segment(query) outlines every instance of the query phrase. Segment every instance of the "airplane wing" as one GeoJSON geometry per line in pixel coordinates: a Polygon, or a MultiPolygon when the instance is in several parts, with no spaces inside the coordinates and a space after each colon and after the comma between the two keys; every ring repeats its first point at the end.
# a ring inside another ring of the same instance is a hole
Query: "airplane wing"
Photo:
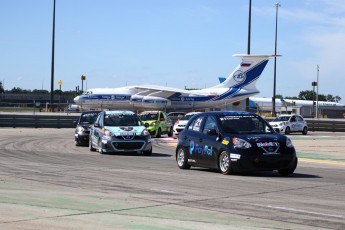
{"type": "Polygon", "coordinates": [[[155,85],[135,85],[137,86],[132,86],[131,89],[137,92],[135,95],[149,96],[153,96],[158,97],[167,98],[171,96],[176,93],[185,94],[190,94],[195,95],[204,96],[204,94],[197,94],[191,90],[185,90],[171,87],[167,87],[155,85]]]}

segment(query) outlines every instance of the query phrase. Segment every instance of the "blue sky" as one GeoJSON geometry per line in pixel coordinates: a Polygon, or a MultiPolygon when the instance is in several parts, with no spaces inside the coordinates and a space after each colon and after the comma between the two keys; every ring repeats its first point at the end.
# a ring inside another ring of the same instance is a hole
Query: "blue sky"
{"type": "MultiPolygon", "coordinates": [[[[248,8],[249,0],[143,0],[56,0],[55,59],[54,88],[59,89],[57,81],[62,80],[62,90],[74,90],[77,85],[81,86],[80,76],[85,74],[84,88],[111,87],[140,84],[153,84],[181,88],[205,88],[218,84],[218,77],[227,77],[240,61],[231,55],[247,52],[248,22],[248,8]]],[[[278,15],[278,42],[277,53],[282,55],[277,61],[277,84],[276,93],[285,96],[298,96],[299,92],[305,90],[312,90],[312,82],[317,80],[317,65],[319,65],[319,94],[339,96],[345,101],[345,80],[342,68],[344,64],[343,55],[345,48],[345,6],[343,0],[252,0],[251,54],[273,54],[275,38],[275,18],[276,8],[272,5],[277,2],[281,4],[278,15]]],[[[4,82],[5,89],[16,87],[24,89],[45,89],[50,91],[51,71],[53,0],[0,0],[1,35],[0,40],[0,81],[4,82]]],[[[260,92],[259,97],[273,97],[274,60],[271,60],[256,85],[260,92]]]]}

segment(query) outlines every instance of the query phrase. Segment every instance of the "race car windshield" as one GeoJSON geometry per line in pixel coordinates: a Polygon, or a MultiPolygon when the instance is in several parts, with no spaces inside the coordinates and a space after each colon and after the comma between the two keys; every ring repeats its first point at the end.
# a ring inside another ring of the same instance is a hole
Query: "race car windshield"
{"type": "Polygon", "coordinates": [[[157,113],[153,114],[155,113],[149,113],[147,114],[141,114],[140,116],[141,120],[145,121],[150,120],[158,120],[158,115],[157,113]]]}
{"type": "Polygon", "coordinates": [[[190,115],[186,115],[182,118],[179,120],[188,120],[195,114],[188,114],[190,115]]]}
{"type": "Polygon", "coordinates": [[[107,126],[136,126],[140,125],[138,117],[135,115],[126,115],[110,114],[105,116],[104,125],[107,126]]]}
{"type": "Polygon", "coordinates": [[[83,113],[80,119],[80,123],[84,123],[93,124],[95,121],[97,117],[98,113],[85,113],[84,115],[83,113]]]}
{"type": "Polygon", "coordinates": [[[222,126],[224,132],[228,133],[237,134],[255,134],[274,133],[274,130],[263,120],[255,116],[226,116],[221,118],[220,118],[222,126]]]}

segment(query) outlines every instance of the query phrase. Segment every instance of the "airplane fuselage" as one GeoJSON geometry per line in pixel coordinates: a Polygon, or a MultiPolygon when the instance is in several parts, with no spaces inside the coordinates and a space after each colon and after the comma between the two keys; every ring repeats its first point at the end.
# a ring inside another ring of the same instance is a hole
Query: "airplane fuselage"
{"type": "Polygon", "coordinates": [[[176,93],[167,98],[140,95],[136,90],[124,87],[120,90],[116,88],[116,93],[107,92],[103,92],[79,95],[75,100],[84,109],[93,109],[97,108],[104,109],[178,109],[188,109],[193,110],[195,109],[216,107],[242,100],[258,93],[258,91],[249,91],[241,89],[231,88],[223,88],[225,89],[218,88],[211,91],[197,90],[191,90],[189,94],[176,93]]]}

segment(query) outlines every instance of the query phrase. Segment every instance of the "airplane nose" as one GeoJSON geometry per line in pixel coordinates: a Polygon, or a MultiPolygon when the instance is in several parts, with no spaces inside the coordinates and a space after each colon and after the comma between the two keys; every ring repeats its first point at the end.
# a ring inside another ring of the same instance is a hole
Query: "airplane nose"
{"type": "Polygon", "coordinates": [[[80,100],[80,96],[78,96],[73,99],[73,100],[75,104],[79,104],[80,100]]]}

